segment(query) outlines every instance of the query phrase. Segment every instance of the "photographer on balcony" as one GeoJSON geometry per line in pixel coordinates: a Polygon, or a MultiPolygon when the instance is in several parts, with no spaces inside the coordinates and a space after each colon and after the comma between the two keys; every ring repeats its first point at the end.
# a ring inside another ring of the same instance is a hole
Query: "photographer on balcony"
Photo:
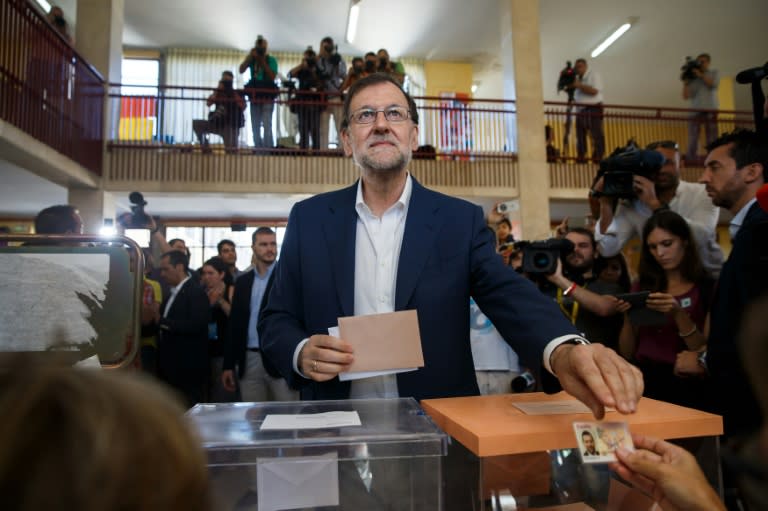
{"type": "Polygon", "coordinates": [[[597,180],[590,195],[599,196],[600,214],[595,233],[600,254],[606,257],[617,255],[629,240],[635,236],[640,236],[645,223],[655,211],[666,208],[677,213],[687,221],[693,233],[704,268],[710,276],[717,277],[724,261],[722,251],[715,237],[719,211],[712,203],[703,185],[680,180],[680,156],[677,143],[673,141],[658,141],[647,145],[646,150],[655,151],[663,155],[663,162],[659,171],[651,179],[637,174],[633,175],[635,198],[620,200],[614,211],[615,198],[603,194],[605,180],[604,176],[597,180]]]}
{"type": "Polygon", "coordinates": [[[248,91],[250,102],[251,123],[254,143],[254,147],[265,147],[270,148],[274,146],[272,130],[272,120],[274,105],[274,100],[279,91],[275,83],[275,79],[278,72],[278,63],[276,58],[268,54],[268,41],[259,34],[253,47],[239,66],[240,74],[250,69],[250,79],[245,85],[246,91],[248,91]],[[261,131],[263,127],[263,136],[261,131]]]}
{"type": "Polygon", "coordinates": [[[322,87],[325,94],[325,107],[320,116],[320,149],[329,149],[329,122],[332,115],[338,138],[340,137],[342,116],[342,91],[341,87],[345,80],[347,71],[345,63],[338,51],[333,39],[329,35],[321,41],[317,62],[317,68],[323,83],[322,87]]]}
{"type": "Polygon", "coordinates": [[[309,149],[311,140],[311,149],[320,149],[320,115],[324,107],[321,97],[321,92],[323,88],[323,81],[318,70],[318,60],[315,52],[310,45],[305,51],[302,62],[289,71],[289,78],[298,78],[299,84],[298,93],[291,108],[297,115],[300,138],[299,144],[302,149],[309,149]]]}
{"type": "Polygon", "coordinates": [[[216,90],[207,98],[206,103],[208,107],[215,106],[214,111],[210,112],[207,120],[199,119],[193,121],[193,130],[200,142],[203,153],[211,151],[208,139],[209,134],[221,135],[227,152],[233,152],[237,150],[239,129],[244,125],[244,119],[243,112],[245,108],[245,100],[239,91],[234,90],[233,84],[234,80],[233,73],[224,70],[216,90]]]}
{"type": "Polygon", "coordinates": [[[576,121],[577,143],[577,158],[579,162],[585,162],[587,131],[592,138],[592,155],[593,161],[598,161],[603,158],[605,150],[605,140],[603,128],[603,87],[602,80],[599,74],[589,69],[585,59],[581,58],[576,60],[574,68],[576,75],[575,81],[566,88],[574,90],[574,101],[578,103],[576,121]]]}
{"type": "MultiPolygon", "coordinates": [[[[718,71],[710,68],[711,56],[703,52],[694,60],[687,61],[683,68],[681,79],[683,83],[682,97],[690,102],[690,108],[698,110],[716,110],[718,106],[717,90],[719,83],[718,71]]],[[[717,131],[716,112],[707,111],[691,112],[688,127],[688,149],[686,155],[686,161],[690,162],[698,160],[697,154],[700,130],[703,123],[705,128],[706,146],[717,138],[717,131]]]]}

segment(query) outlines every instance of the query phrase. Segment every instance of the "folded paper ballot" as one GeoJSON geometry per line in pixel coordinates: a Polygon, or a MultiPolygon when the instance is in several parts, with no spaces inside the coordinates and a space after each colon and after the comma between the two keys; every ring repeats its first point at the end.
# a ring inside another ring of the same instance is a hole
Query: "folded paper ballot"
{"type": "Polygon", "coordinates": [[[336,451],[319,456],[272,458],[259,458],[257,462],[257,478],[258,510],[263,511],[273,511],[325,506],[339,506],[338,457],[336,451]]]}
{"type": "Polygon", "coordinates": [[[417,312],[413,310],[388,313],[339,318],[339,337],[353,346],[355,359],[348,373],[400,370],[410,370],[424,366],[424,361],[419,330],[417,312]]]}

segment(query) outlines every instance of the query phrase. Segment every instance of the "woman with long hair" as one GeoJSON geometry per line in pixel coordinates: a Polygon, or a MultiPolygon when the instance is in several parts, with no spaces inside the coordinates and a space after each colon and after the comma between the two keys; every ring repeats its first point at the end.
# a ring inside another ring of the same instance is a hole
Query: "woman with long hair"
{"type": "Polygon", "coordinates": [[[220,257],[215,256],[204,263],[201,269],[201,282],[208,296],[211,309],[209,328],[209,347],[210,381],[208,387],[208,401],[213,402],[227,402],[234,401],[236,397],[234,393],[225,390],[221,383],[221,374],[223,369],[224,343],[228,328],[232,296],[234,291],[227,265],[220,257]]]}
{"type": "Polygon", "coordinates": [[[649,309],[661,313],[659,321],[652,324],[635,325],[630,320],[631,312],[626,315],[619,342],[620,353],[626,358],[634,361],[643,373],[645,382],[645,396],[687,406],[699,407],[705,397],[703,393],[703,384],[700,380],[681,378],[674,374],[674,366],[677,354],[685,350],[698,350],[705,345],[707,336],[707,320],[713,283],[706,275],[688,224],[680,215],[668,210],[663,210],[654,214],[644,226],[642,251],[639,266],[639,280],[635,291],[650,291],[645,306],[649,309]]]}

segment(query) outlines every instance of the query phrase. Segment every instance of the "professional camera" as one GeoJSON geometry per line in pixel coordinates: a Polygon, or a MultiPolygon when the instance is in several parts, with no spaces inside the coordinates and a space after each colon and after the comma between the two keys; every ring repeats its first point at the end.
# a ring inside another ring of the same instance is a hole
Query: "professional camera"
{"type": "Polygon", "coordinates": [[[563,259],[574,250],[574,245],[570,240],[564,239],[550,238],[550,239],[539,241],[520,241],[515,244],[515,248],[522,250],[522,272],[526,273],[533,276],[538,275],[545,275],[554,273],[557,268],[558,260],[563,259]]]}
{"type": "Polygon", "coordinates": [[[641,176],[653,181],[656,177],[664,162],[664,156],[657,151],[640,149],[632,138],[626,146],[618,148],[607,158],[601,161],[596,180],[603,176],[604,180],[603,192],[594,195],[630,199],[636,198],[636,193],[634,189],[634,175],[641,176]]]}
{"type": "Polygon", "coordinates": [[[697,78],[693,71],[696,69],[701,69],[701,65],[698,59],[694,59],[689,56],[686,56],[684,65],[681,68],[681,75],[680,79],[687,82],[693,80],[697,78]]]}
{"type": "Polygon", "coordinates": [[[317,57],[315,52],[314,51],[310,45],[305,52],[305,57],[307,66],[311,68],[315,67],[317,63],[317,57]]]}
{"type": "Polygon", "coordinates": [[[576,74],[571,62],[567,60],[565,69],[562,69],[559,75],[557,86],[558,93],[561,91],[566,90],[568,94],[568,101],[570,102],[574,101],[575,89],[569,88],[576,80],[576,74]]]}
{"type": "Polygon", "coordinates": [[[129,194],[129,201],[131,204],[130,208],[132,213],[130,219],[130,225],[126,225],[127,228],[145,228],[149,225],[150,220],[144,209],[147,203],[144,199],[143,195],[139,192],[134,191],[129,194]]]}
{"type": "Polygon", "coordinates": [[[255,44],[254,48],[258,56],[265,56],[266,54],[266,50],[267,49],[262,46],[264,39],[262,35],[258,35],[255,44]]]}
{"type": "Polygon", "coordinates": [[[333,67],[337,67],[342,60],[342,56],[338,53],[338,49],[337,45],[335,45],[330,53],[329,61],[333,67]]]}

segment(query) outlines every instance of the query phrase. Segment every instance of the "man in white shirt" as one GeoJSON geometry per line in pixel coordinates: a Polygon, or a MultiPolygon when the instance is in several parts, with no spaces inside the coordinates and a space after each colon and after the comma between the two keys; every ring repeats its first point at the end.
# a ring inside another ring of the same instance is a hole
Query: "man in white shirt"
{"type": "Polygon", "coordinates": [[[361,179],[352,187],[316,196],[296,204],[290,215],[281,258],[275,270],[274,285],[258,326],[264,353],[292,385],[301,389],[303,399],[342,399],[352,397],[413,397],[417,399],[478,394],[469,340],[469,297],[473,298],[525,363],[556,375],[564,389],[588,405],[597,418],[604,415],[604,406],[614,406],[622,413],[633,413],[644,388],[639,371],[606,347],[587,343],[549,300],[532,284],[505,265],[495,252],[494,234],[486,227],[481,207],[425,189],[408,173],[408,164],[418,144],[418,114],[414,101],[387,75],[373,74],[354,83],[345,101],[342,134],[344,148],[361,170],[361,179]],[[328,335],[328,328],[336,325],[339,317],[417,309],[425,367],[394,376],[340,383],[338,377],[354,360],[353,348],[344,340],[328,335]]]}
{"type": "Polygon", "coordinates": [[[596,71],[589,70],[585,59],[581,58],[576,60],[574,68],[576,75],[575,82],[568,88],[575,89],[574,100],[578,105],[576,120],[577,146],[577,157],[580,162],[585,161],[585,157],[587,145],[586,137],[588,131],[592,139],[592,161],[598,161],[602,159],[605,152],[605,139],[603,129],[603,86],[601,77],[596,71]]]}
{"type": "MultiPolygon", "coordinates": [[[[645,223],[657,209],[667,208],[679,214],[688,222],[697,244],[698,251],[705,269],[713,278],[717,278],[724,259],[723,253],[716,239],[716,228],[719,215],[719,208],[712,204],[703,185],[680,180],[680,155],[677,142],[672,141],[660,141],[649,144],[645,149],[657,151],[664,156],[664,163],[654,180],[635,174],[633,178],[637,198],[629,201],[620,201],[614,210],[614,198],[600,196],[600,216],[595,231],[599,252],[607,258],[619,253],[630,239],[641,234],[645,223]]],[[[603,178],[595,184],[594,191],[600,193],[603,189],[603,178]]]]}

